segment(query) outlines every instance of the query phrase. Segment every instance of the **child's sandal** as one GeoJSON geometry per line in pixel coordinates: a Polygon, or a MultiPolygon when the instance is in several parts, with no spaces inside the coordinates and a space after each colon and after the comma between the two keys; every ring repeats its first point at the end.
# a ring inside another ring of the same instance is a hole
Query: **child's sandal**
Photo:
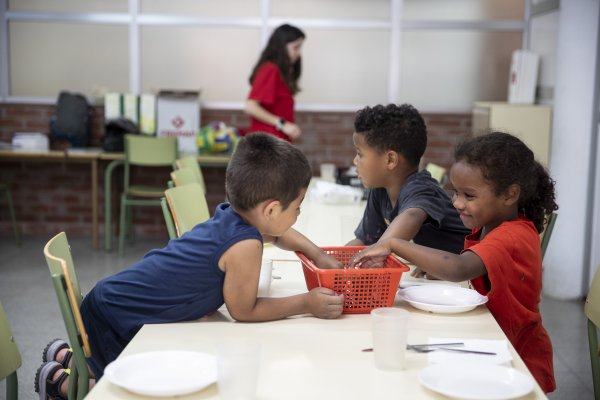
{"type": "Polygon", "coordinates": [[[59,363],[55,361],[50,361],[41,365],[36,372],[35,381],[35,390],[39,395],[39,400],[55,400],[53,399],[62,400],[67,400],[60,392],[60,387],[69,375],[69,370],[64,370],[57,379],[52,379],[56,371],[63,369],[63,366],[59,363]]]}
{"type": "Polygon", "coordinates": [[[48,343],[43,351],[42,358],[42,362],[55,361],[59,362],[64,368],[69,368],[69,363],[72,357],[73,352],[68,343],[61,339],[54,339],[48,343]],[[56,358],[60,350],[67,349],[67,352],[62,360],[57,360],[56,358]]]}

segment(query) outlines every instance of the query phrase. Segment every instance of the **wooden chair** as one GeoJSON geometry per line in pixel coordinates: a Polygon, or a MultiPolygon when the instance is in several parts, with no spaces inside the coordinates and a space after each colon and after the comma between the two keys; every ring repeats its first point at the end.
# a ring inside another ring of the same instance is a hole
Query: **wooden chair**
{"type": "Polygon", "coordinates": [[[548,219],[546,226],[541,236],[542,259],[543,259],[550,240],[551,236],[557,217],[557,213],[553,212],[548,219]]]}
{"type": "Polygon", "coordinates": [[[600,400],[600,348],[598,342],[598,338],[597,331],[600,326],[600,264],[596,273],[593,279],[584,307],[584,312],[588,321],[588,336],[592,373],[595,398],[596,400],[600,400]]]}
{"type": "Polygon", "coordinates": [[[21,365],[22,361],[20,352],[16,344],[5,313],[1,303],[0,304],[0,380],[6,379],[6,400],[18,400],[18,383],[17,370],[21,365]]]}
{"type": "Polygon", "coordinates": [[[190,230],[196,225],[209,219],[210,217],[208,207],[204,193],[201,187],[198,183],[192,183],[190,184],[169,189],[165,191],[165,196],[174,225],[176,233],[176,237],[180,237],[186,232],[190,230]]]}
{"type": "Polygon", "coordinates": [[[185,167],[183,168],[177,169],[171,172],[171,179],[173,183],[173,187],[181,186],[192,183],[199,183],[202,187],[203,181],[199,180],[198,175],[194,169],[189,167],[185,167]]]}
{"type": "Polygon", "coordinates": [[[21,244],[20,231],[17,223],[10,189],[8,185],[4,183],[0,183],[0,193],[4,192],[5,193],[9,211],[16,243],[19,245],[21,244]]]}
{"type": "Polygon", "coordinates": [[[66,233],[62,232],[49,240],[44,248],[44,255],[49,268],[57,298],[71,347],[73,351],[73,361],[71,365],[71,371],[68,390],[68,399],[83,399],[89,391],[89,372],[86,359],[92,355],[85,328],[81,317],[80,306],[83,298],[75,270],[66,233]]]}
{"type": "Polygon", "coordinates": [[[196,156],[187,156],[177,159],[175,162],[175,168],[178,169],[187,168],[191,168],[196,176],[196,179],[199,183],[204,193],[206,193],[206,187],[202,172],[197,160],[196,156]]]}
{"type": "Polygon", "coordinates": [[[172,166],[177,157],[177,142],[176,138],[157,138],[140,135],[125,135],[125,141],[124,190],[121,196],[120,225],[119,234],[119,254],[123,254],[126,234],[132,229],[132,216],[130,208],[133,206],[160,206],[160,200],[166,187],[160,187],[135,184],[131,183],[131,166],[148,167],[157,167],[172,166]]]}

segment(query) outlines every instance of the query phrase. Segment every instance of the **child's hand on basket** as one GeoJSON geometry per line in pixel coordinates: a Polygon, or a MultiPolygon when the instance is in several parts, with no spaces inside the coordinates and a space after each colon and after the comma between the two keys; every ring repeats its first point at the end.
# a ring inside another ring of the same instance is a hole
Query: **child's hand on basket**
{"type": "Polygon", "coordinates": [[[307,300],[310,313],[319,318],[330,319],[337,318],[343,312],[344,296],[336,293],[336,292],[330,289],[322,287],[317,287],[307,293],[307,300]]]}
{"type": "Polygon", "coordinates": [[[314,260],[317,267],[321,269],[336,269],[343,268],[343,264],[338,260],[334,257],[328,254],[324,253],[322,253],[318,259],[314,260]]]}
{"type": "Polygon", "coordinates": [[[383,240],[372,245],[360,251],[353,256],[349,263],[350,267],[359,268],[381,267],[386,259],[391,254],[391,250],[386,240],[383,240]]]}

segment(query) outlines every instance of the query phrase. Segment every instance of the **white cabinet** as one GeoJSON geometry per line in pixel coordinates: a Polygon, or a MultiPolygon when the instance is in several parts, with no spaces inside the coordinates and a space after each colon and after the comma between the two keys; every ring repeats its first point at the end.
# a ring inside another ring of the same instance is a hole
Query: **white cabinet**
{"type": "Polygon", "coordinates": [[[552,110],[550,106],[542,105],[511,104],[503,102],[475,102],[472,113],[472,131],[475,136],[492,130],[505,132],[515,135],[525,142],[534,153],[537,160],[545,167],[549,166],[551,135],[552,110]]]}

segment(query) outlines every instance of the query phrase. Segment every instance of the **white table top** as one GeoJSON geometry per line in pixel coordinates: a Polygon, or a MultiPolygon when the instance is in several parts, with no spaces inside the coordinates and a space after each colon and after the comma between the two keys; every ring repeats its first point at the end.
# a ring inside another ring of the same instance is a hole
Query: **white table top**
{"type": "MultiPolygon", "coordinates": [[[[186,350],[216,354],[216,343],[227,340],[248,339],[261,342],[262,352],[258,388],[258,399],[389,399],[393,398],[416,399],[441,399],[446,398],[423,387],[418,380],[419,371],[428,365],[428,354],[407,352],[407,369],[400,371],[382,371],[375,368],[372,353],[360,351],[372,347],[370,315],[366,314],[345,314],[334,320],[324,320],[308,316],[300,316],[278,321],[259,323],[245,323],[233,322],[224,306],[216,314],[194,322],[144,326],[119,357],[150,351],[167,350],[186,350]]],[[[485,339],[500,340],[506,337],[486,307],[482,306],[463,314],[433,314],[418,310],[398,299],[394,306],[407,309],[411,314],[408,343],[427,343],[429,338],[485,339]]],[[[352,225],[348,239],[361,216],[363,206],[328,206],[306,203],[296,227],[320,245],[342,245],[342,225],[352,225]]],[[[282,277],[272,282],[271,297],[286,296],[306,291],[301,265],[293,253],[266,248],[265,255],[276,259],[278,254],[286,256],[280,261],[275,261],[273,275],[282,277]]],[[[143,398],[101,379],[86,399],[138,399],[143,398]]],[[[179,399],[218,399],[218,385],[213,384],[202,390],[179,399]]],[[[530,375],[522,360],[509,343],[513,367],[530,375]]],[[[547,399],[536,383],[534,391],[521,399],[547,399]]]]}

